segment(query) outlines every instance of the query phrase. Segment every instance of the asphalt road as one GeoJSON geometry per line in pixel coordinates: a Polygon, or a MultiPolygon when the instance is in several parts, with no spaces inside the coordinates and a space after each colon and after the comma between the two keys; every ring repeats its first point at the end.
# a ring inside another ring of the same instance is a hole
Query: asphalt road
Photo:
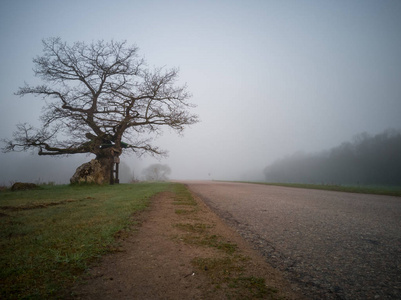
{"type": "Polygon", "coordinates": [[[397,197],[357,194],[270,186],[253,184],[210,182],[185,182],[190,189],[199,196],[258,250],[262,253],[270,264],[281,270],[293,285],[294,289],[299,291],[311,299],[401,299],[401,198],[397,197]]]}

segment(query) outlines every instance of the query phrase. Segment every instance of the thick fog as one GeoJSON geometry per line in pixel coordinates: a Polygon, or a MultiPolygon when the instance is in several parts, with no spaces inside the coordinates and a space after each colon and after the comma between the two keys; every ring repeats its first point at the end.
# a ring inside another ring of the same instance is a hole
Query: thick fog
{"type": "MultiPolygon", "coordinates": [[[[137,157],[132,153],[121,158],[121,177],[123,182],[142,177],[142,170],[153,164],[168,165],[171,170],[170,179],[265,180],[265,168],[278,160],[297,152],[314,153],[335,148],[364,131],[374,136],[390,128],[401,129],[401,1],[138,1],[107,1],[103,0],[73,1],[40,0],[36,1],[0,1],[0,138],[11,138],[17,123],[26,122],[38,125],[40,113],[46,101],[31,96],[19,97],[13,94],[26,82],[33,85],[41,82],[34,77],[32,58],[42,54],[42,39],[57,36],[70,43],[77,41],[124,40],[137,46],[150,67],[180,67],[180,83],[186,83],[193,96],[190,101],[198,106],[191,111],[199,115],[201,122],[188,128],[179,136],[167,130],[153,142],[170,153],[167,158],[137,157]]],[[[35,181],[67,183],[77,167],[94,157],[85,155],[56,158],[27,153],[0,153],[0,185],[16,181],[35,181]]]]}
{"type": "Polygon", "coordinates": [[[266,182],[295,183],[324,184],[339,185],[382,185],[401,186],[401,130],[387,130],[384,132],[371,137],[368,133],[356,135],[353,140],[349,142],[345,142],[340,145],[329,150],[316,153],[307,153],[299,152],[278,160],[264,169],[266,182]]]}

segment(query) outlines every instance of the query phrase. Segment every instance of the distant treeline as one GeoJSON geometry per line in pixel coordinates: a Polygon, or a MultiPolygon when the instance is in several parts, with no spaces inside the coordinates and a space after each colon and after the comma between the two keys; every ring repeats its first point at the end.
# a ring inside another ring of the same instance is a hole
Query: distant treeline
{"type": "Polygon", "coordinates": [[[355,136],[352,142],[346,142],[330,150],[313,154],[297,153],[291,156],[275,162],[264,170],[266,182],[301,183],[326,184],[365,185],[392,185],[401,186],[401,130],[387,130],[384,132],[374,136],[365,133],[355,136]]]}

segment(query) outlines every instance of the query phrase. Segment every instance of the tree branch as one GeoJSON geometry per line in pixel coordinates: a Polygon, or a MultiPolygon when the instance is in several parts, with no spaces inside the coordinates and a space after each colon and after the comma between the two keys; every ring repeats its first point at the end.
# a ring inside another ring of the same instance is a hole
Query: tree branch
{"type": "Polygon", "coordinates": [[[138,134],[155,135],[159,134],[162,128],[167,126],[180,133],[186,126],[199,122],[198,117],[187,110],[194,106],[186,101],[192,96],[187,92],[187,86],[176,85],[179,70],[159,68],[152,70],[146,69],[145,61],[137,56],[138,48],[134,46],[128,46],[126,41],[120,42],[112,41],[108,43],[101,41],[89,44],[78,42],[70,46],[59,38],[51,38],[43,41],[43,55],[34,59],[34,74],[46,83],[34,87],[26,84],[17,91],[16,95],[23,96],[29,94],[47,99],[41,119],[43,128],[37,130],[26,124],[18,126],[13,140],[6,141],[7,146],[2,151],[24,151],[37,148],[40,155],[58,155],[80,153],[92,153],[99,155],[103,150],[102,145],[112,143],[114,147],[121,147],[123,137],[131,141],[127,148],[138,154],[165,155],[165,152],[153,146],[146,140],[141,140],[138,134]]]}

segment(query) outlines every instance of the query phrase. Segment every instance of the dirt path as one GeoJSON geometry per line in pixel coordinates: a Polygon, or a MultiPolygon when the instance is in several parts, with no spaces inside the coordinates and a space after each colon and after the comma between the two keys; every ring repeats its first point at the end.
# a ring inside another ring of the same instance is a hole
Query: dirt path
{"type": "Polygon", "coordinates": [[[300,295],[295,294],[291,291],[290,286],[277,271],[269,266],[260,255],[250,248],[246,242],[234,231],[222,222],[200,199],[181,195],[171,192],[164,192],[153,198],[150,209],[138,215],[142,222],[137,231],[125,237],[121,242],[120,251],[105,256],[98,265],[92,269],[85,284],[73,288],[74,299],[219,299],[249,299],[260,297],[267,299],[275,299],[281,297],[288,299],[301,299],[300,295]]]}

